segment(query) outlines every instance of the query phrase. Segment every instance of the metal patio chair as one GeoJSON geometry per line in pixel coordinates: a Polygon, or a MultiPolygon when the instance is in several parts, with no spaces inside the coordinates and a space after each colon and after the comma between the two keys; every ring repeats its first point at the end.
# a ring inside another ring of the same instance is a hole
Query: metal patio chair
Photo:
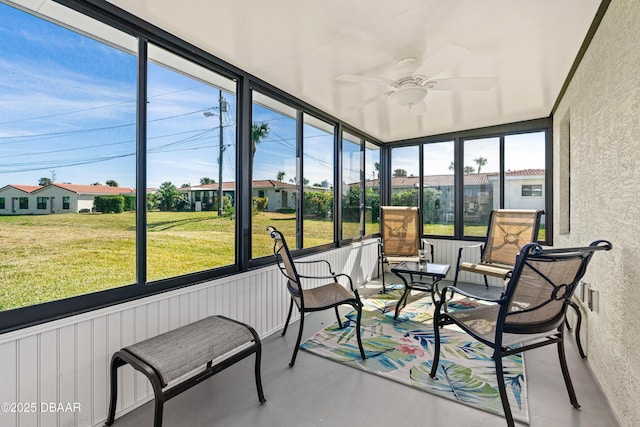
{"type": "Polygon", "coordinates": [[[303,333],[305,313],[334,308],[339,327],[343,327],[338,310],[338,305],[351,305],[357,313],[355,330],[360,353],[362,360],[366,358],[361,339],[361,330],[362,304],[358,291],[353,285],[352,279],[346,274],[335,274],[329,262],[325,260],[307,261],[293,261],[290,252],[283,234],[274,227],[270,226],[266,230],[274,241],[274,253],[280,270],[287,280],[287,288],[291,296],[290,304],[287,319],[281,335],[285,336],[292,313],[294,302],[300,313],[300,325],[297,340],[289,366],[294,366],[303,333]],[[299,275],[296,266],[301,264],[316,264],[325,265],[324,269],[328,272],[326,275],[318,276],[299,275]],[[332,282],[313,288],[304,288],[300,279],[328,279],[332,282]],[[346,289],[337,279],[341,277],[348,281],[350,290],[346,289]]]}
{"type": "Polygon", "coordinates": [[[498,277],[504,280],[513,267],[517,255],[524,246],[537,241],[541,215],[545,212],[538,210],[526,210],[498,209],[491,212],[485,242],[474,245],[459,247],[454,282],[454,287],[457,283],[460,271],[465,271],[483,275],[486,288],[488,286],[487,276],[498,277]],[[480,250],[480,258],[478,262],[462,262],[463,251],[476,248],[480,250]]]}
{"type": "Polygon", "coordinates": [[[435,380],[440,356],[440,328],[453,323],[475,339],[490,347],[493,351],[492,359],[495,363],[499,392],[508,426],[515,426],[507,396],[502,361],[503,357],[519,353],[550,344],[557,344],[560,365],[571,404],[576,408],[581,407],[578,403],[568,370],[563,343],[567,308],[571,305],[571,298],[580,280],[584,275],[594,252],[600,250],[609,250],[613,247],[609,241],[599,240],[586,247],[545,250],[537,244],[528,244],[518,254],[509,283],[502,297],[495,300],[477,297],[452,286],[443,288],[442,297],[436,304],[434,316],[434,357],[430,374],[435,380]],[[480,307],[459,311],[442,311],[454,293],[491,303],[480,307]]]}
{"type": "Polygon", "coordinates": [[[429,251],[428,259],[434,263],[434,245],[425,240],[420,238],[419,209],[415,207],[389,206],[380,206],[381,212],[380,216],[381,226],[381,237],[379,241],[379,249],[378,274],[382,276],[383,293],[386,292],[386,286],[384,274],[384,265],[398,264],[403,261],[418,261],[418,250],[423,248],[429,251]]]}

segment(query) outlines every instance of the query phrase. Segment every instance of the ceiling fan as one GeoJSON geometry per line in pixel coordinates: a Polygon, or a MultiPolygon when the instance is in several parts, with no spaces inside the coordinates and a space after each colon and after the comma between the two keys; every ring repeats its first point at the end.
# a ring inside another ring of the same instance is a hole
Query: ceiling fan
{"type": "Polygon", "coordinates": [[[414,56],[401,59],[391,72],[391,79],[361,75],[339,75],[336,80],[345,82],[378,84],[386,86],[386,91],[357,105],[359,107],[382,99],[388,98],[401,107],[406,107],[415,115],[423,114],[426,110],[426,104],[425,99],[429,90],[459,91],[464,90],[488,90],[494,87],[497,81],[497,77],[432,78],[438,73],[454,65],[470,54],[470,51],[462,47],[450,45],[441,49],[421,63],[414,56]]]}

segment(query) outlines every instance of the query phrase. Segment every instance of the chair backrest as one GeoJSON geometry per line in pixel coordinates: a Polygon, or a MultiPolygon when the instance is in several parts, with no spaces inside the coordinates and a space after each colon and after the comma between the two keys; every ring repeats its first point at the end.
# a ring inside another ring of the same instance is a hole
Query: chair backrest
{"type": "Polygon", "coordinates": [[[492,211],[490,218],[485,245],[482,255],[482,263],[494,263],[506,265],[514,265],[516,257],[524,246],[537,241],[540,222],[540,218],[543,212],[538,210],[523,210],[500,209],[492,211]]]}
{"type": "Polygon", "coordinates": [[[381,206],[381,234],[384,253],[388,256],[417,256],[420,245],[419,220],[419,212],[417,207],[381,206]]]}
{"type": "Polygon", "coordinates": [[[594,252],[598,250],[609,250],[613,247],[610,242],[601,240],[592,243],[589,247],[543,250],[538,244],[530,244],[524,247],[518,255],[511,279],[505,293],[505,303],[502,307],[498,319],[498,331],[502,323],[502,333],[541,333],[553,330],[562,324],[568,304],[580,280],[584,275],[594,252]]]}
{"type": "Polygon", "coordinates": [[[302,288],[299,275],[297,271],[284,236],[283,234],[274,227],[268,225],[267,231],[274,241],[274,248],[273,250],[278,266],[283,274],[287,279],[287,287],[289,292],[299,303],[302,298],[302,288]]]}

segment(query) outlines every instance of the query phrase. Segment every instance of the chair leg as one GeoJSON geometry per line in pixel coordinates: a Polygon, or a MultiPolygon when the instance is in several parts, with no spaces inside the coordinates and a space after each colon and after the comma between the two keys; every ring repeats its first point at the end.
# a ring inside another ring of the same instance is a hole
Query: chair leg
{"type": "Polygon", "coordinates": [[[430,374],[431,378],[436,379],[437,369],[439,363],[440,351],[441,344],[440,341],[440,329],[439,325],[440,317],[440,309],[445,296],[442,296],[440,300],[437,301],[434,311],[433,323],[434,331],[434,342],[435,346],[434,350],[434,354],[432,362],[432,366],[430,374]]]}
{"type": "MultiPolygon", "coordinates": [[[[582,318],[581,310],[575,302],[570,302],[570,306],[575,310],[577,319],[576,324],[575,331],[575,335],[576,341],[580,355],[584,359],[588,358],[582,347],[580,334],[582,318]]],[[[571,331],[571,329],[568,330],[571,331]]]]}
{"type": "Polygon", "coordinates": [[[496,367],[496,373],[498,386],[502,404],[505,415],[506,420],[509,427],[514,427],[515,425],[507,395],[506,388],[504,380],[504,375],[501,355],[497,350],[494,354],[494,359],[496,367]]]}
{"type": "Polygon", "coordinates": [[[294,303],[293,298],[291,298],[290,303],[288,314],[283,331],[282,330],[281,336],[285,336],[286,333],[288,328],[289,323],[292,313],[293,305],[294,303]]]}
{"type": "Polygon", "coordinates": [[[362,310],[362,306],[353,305],[355,306],[353,307],[357,310],[356,329],[356,336],[361,356],[362,359],[364,360],[366,357],[363,346],[361,338],[361,324],[362,310]]]}
{"type": "Polygon", "coordinates": [[[337,305],[336,307],[334,307],[337,320],[340,329],[344,328],[343,327],[343,325],[341,321],[337,305]]]}
{"type": "Polygon", "coordinates": [[[580,408],[570,376],[566,360],[563,339],[557,342],[558,347],[558,351],[559,359],[563,376],[565,383],[570,399],[571,404],[576,408],[580,408]]]}
{"type": "Polygon", "coordinates": [[[485,288],[488,289],[489,285],[488,284],[488,279],[486,275],[483,275],[485,284],[485,288]]]}
{"type": "Polygon", "coordinates": [[[385,273],[384,263],[383,260],[380,264],[382,268],[381,267],[382,281],[382,292],[383,294],[386,293],[385,273]]]}
{"type": "Polygon", "coordinates": [[[300,315],[300,326],[297,339],[291,361],[290,362],[289,366],[292,367],[294,366],[297,354],[301,341],[303,331],[304,323],[304,317],[305,317],[303,312],[301,312],[300,315]]]}

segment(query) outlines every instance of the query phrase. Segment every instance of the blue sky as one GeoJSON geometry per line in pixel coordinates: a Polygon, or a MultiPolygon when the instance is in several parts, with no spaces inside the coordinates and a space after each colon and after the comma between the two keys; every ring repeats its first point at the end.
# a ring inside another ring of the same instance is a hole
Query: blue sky
{"type": "MultiPolygon", "coordinates": [[[[86,184],[114,179],[122,186],[135,187],[136,141],[136,55],[86,37],[4,5],[0,4],[0,104],[3,114],[0,124],[0,187],[9,184],[35,184],[43,177],[55,177],[55,181],[86,184]]],[[[178,186],[185,184],[197,185],[202,177],[218,178],[220,133],[219,88],[211,82],[222,81],[224,98],[229,110],[222,113],[224,154],[222,164],[224,181],[235,181],[235,114],[236,102],[232,82],[190,63],[188,72],[174,70],[158,63],[167,59],[178,64],[186,63],[155,47],[159,60],[150,62],[148,71],[147,134],[148,164],[147,187],[156,187],[167,180],[178,186]]],[[[254,120],[269,123],[270,135],[259,144],[255,157],[254,179],[276,179],[278,171],[285,171],[285,181],[296,180],[295,141],[295,120],[259,106],[254,106],[254,120]]],[[[331,181],[333,136],[312,126],[305,125],[305,138],[321,142],[308,145],[305,155],[305,178],[315,183],[327,178],[331,181]]]]}

